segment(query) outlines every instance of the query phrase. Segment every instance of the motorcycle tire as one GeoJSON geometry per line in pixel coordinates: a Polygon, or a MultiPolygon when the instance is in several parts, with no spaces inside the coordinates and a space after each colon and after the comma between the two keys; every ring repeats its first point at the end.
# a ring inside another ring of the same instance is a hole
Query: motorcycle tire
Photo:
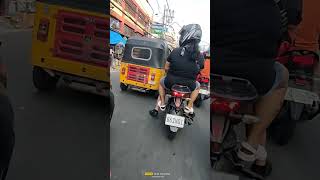
{"type": "Polygon", "coordinates": [[[120,88],[122,91],[126,91],[128,88],[128,86],[123,83],[120,83],[120,88]]]}
{"type": "Polygon", "coordinates": [[[211,168],[215,169],[216,165],[218,162],[216,160],[210,159],[210,162],[211,168]]]}
{"type": "Polygon", "coordinates": [[[169,125],[168,128],[169,126],[168,131],[168,138],[169,140],[173,140],[175,137],[177,133],[178,132],[173,132],[171,131],[169,125]]]}
{"type": "Polygon", "coordinates": [[[36,88],[41,91],[50,91],[55,89],[56,87],[57,81],[58,83],[59,78],[55,76],[55,77],[50,76],[43,68],[36,66],[34,66],[33,69],[33,83],[36,88]]]}
{"type": "Polygon", "coordinates": [[[194,105],[199,108],[202,104],[202,100],[201,95],[198,95],[197,99],[194,101],[194,105]]]}
{"type": "Polygon", "coordinates": [[[291,118],[290,111],[288,104],[285,104],[284,108],[281,112],[277,118],[275,123],[273,124],[272,125],[270,129],[270,136],[274,142],[278,145],[282,146],[287,145],[292,138],[294,134],[294,131],[296,126],[296,122],[291,118]]]}

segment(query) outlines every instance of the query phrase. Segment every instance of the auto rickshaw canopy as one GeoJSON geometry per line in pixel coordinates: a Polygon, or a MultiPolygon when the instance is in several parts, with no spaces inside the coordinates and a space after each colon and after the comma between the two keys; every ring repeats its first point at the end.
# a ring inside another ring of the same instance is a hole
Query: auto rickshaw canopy
{"type": "Polygon", "coordinates": [[[132,37],[128,39],[125,48],[124,55],[122,60],[123,62],[135,64],[145,66],[156,68],[164,68],[165,63],[168,56],[169,56],[170,50],[167,43],[163,40],[154,38],[150,38],[135,36],[137,37],[132,37]]]}

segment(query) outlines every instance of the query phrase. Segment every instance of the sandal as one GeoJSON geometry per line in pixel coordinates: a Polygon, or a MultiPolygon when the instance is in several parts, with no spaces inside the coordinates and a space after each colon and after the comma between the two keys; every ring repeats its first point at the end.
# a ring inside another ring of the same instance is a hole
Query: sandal
{"type": "Polygon", "coordinates": [[[150,109],[149,114],[153,117],[157,117],[158,115],[158,111],[155,109],[151,110],[150,109]]]}
{"type": "Polygon", "coordinates": [[[267,160],[265,165],[263,166],[258,165],[255,163],[252,165],[251,170],[256,173],[264,177],[266,177],[270,175],[272,171],[272,165],[271,161],[267,160]]]}
{"type": "Polygon", "coordinates": [[[161,105],[161,101],[158,101],[158,104],[157,104],[161,111],[165,111],[166,107],[166,105],[161,105]]]}
{"type": "Polygon", "coordinates": [[[184,109],[184,112],[188,114],[193,114],[194,113],[194,109],[192,108],[190,108],[186,106],[184,109]]]}

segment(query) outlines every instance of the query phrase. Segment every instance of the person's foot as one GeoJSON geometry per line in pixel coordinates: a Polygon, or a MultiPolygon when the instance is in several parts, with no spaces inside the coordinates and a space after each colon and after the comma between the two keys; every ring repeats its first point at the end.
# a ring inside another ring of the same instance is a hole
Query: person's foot
{"type": "Polygon", "coordinates": [[[226,158],[229,159],[235,168],[239,170],[247,169],[251,169],[250,168],[255,159],[256,150],[251,145],[246,142],[242,142],[240,145],[240,147],[233,149],[233,150],[226,153],[226,158]]]}
{"type": "Polygon", "coordinates": [[[187,106],[184,108],[184,112],[188,114],[193,114],[194,113],[194,109],[187,106]]]}
{"type": "Polygon", "coordinates": [[[157,104],[159,108],[161,111],[165,111],[166,107],[166,105],[161,103],[161,101],[158,101],[158,104],[157,104]]]}
{"type": "Polygon", "coordinates": [[[251,170],[256,173],[264,177],[266,177],[270,175],[272,170],[272,165],[270,161],[268,160],[267,160],[265,165],[263,166],[258,165],[255,163],[252,165],[251,170]]]}
{"type": "Polygon", "coordinates": [[[149,113],[152,117],[157,117],[158,115],[158,110],[154,109],[152,110],[150,110],[149,113]]]}

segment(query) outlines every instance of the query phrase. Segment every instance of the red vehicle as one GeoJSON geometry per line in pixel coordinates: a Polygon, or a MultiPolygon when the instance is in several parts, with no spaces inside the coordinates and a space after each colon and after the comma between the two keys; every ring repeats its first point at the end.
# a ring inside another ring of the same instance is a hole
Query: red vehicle
{"type": "MultiPolygon", "coordinates": [[[[251,124],[259,122],[259,118],[253,115],[253,105],[258,98],[258,94],[256,89],[248,80],[234,77],[233,77],[214,74],[210,76],[212,85],[211,89],[210,128],[210,161],[213,168],[217,170],[222,170],[219,168],[224,167],[225,160],[228,159],[228,152],[235,149],[238,144],[238,133],[245,134],[245,131],[238,131],[236,124],[237,125],[241,123],[247,124],[251,124]],[[243,111],[243,109],[248,109],[248,111],[243,111]]],[[[240,170],[248,176],[258,179],[263,179],[261,177],[245,167],[238,167],[238,165],[233,164],[235,168],[240,170]]]]}
{"type": "Polygon", "coordinates": [[[279,54],[277,60],[279,62],[286,66],[289,71],[289,86],[285,100],[281,111],[270,127],[270,134],[273,139],[277,144],[282,145],[287,144],[293,135],[296,126],[296,122],[301,121],[310,120],[318,114],[319,108],[319,98],[317,94],[313,92],[314,80],[313,73],[315,64],[319,59],[318,54],[314,52],[305,50],[301,50],[291,49],[289,42],[285,42],[280,46],[279,54]]]}
{"type": "Polygon", "coordinates": [[[200,84],[200,91],[198,96],[194,104],[196,107],[200,107],[203,101],[209,98],[210,90],[210,55],[207,53],[205,53],[204,69],[202,69],[197,78],[197,80],[200,84]]]}

